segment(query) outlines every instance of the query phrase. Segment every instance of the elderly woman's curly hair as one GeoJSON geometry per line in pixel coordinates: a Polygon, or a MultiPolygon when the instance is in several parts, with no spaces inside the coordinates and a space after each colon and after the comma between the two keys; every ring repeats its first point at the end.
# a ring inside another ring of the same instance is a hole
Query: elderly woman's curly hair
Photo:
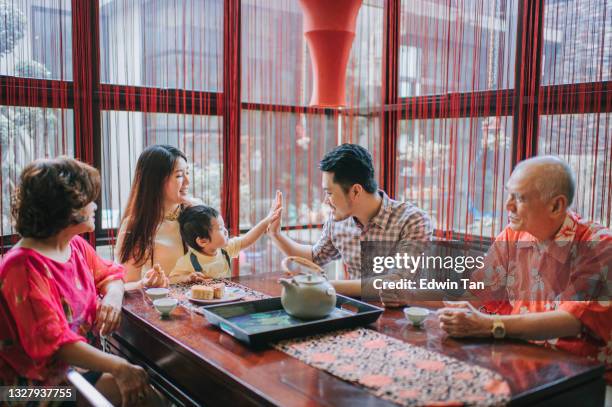
{"type": "Polygon", "coordinates": [[[21,173],[19,185],[14,196],[12,211],[16,230],[22,237],[37,238],[47,238],[55,235],[66,227],[86,221],[78,212],[97,198],[100,192],[100,175],[96,169],[77,160],[67,157],[60,157],[55,159],[39,159],[28,165],[21,173]]]}

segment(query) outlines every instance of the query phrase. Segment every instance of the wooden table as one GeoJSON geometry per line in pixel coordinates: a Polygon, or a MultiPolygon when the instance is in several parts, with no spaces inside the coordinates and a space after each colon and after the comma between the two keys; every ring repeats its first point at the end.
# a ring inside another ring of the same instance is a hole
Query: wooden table
{"type": "MultiPolygon", "coordinates": [[[[208,324],[203,317],[180,306],[174,311],[170,320],[160,320],[159,315],[141,292],[126,294],[122,326],[109,342],[114,351],[149,369],[152,382],[178,402],[187,405],[199,404],[235,406],[250,405],[310,406],[381,406],[392,404],[373,396],[362,388],[344,381],[273,349],[255,352],[208,324]]],[[[512,405],[573,406],[603,406],[605,389],[603,366],[569,354],[518,341],[468,340],[455,340],[447,337],[439,328],[434,314],[427,318],[424,329],[416,329],[406,323],[400,310],[387,310],[372,327],[380,332],[419,346],[497,371],[508,381],[512,391],[512,405]]],[[[270,295],[280,295],[280,287],[276,282],[279,272],[235,279],[240,283],[270,295]]]]}

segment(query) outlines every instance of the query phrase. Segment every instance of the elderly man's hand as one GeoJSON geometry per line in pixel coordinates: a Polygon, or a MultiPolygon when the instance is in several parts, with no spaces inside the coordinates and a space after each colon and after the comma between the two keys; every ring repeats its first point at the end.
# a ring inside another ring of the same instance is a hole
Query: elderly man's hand
{"type": "Polygon", "coordinates": [[[491,336],[491,331],[493,323],[493,317],[485,314],[477,310],[469,303],[465,301],[462,301],[451,304],[447,302],[447,307],[437,311],[440,324],[440,328],[453,337],[486,337],[491,336]]]}

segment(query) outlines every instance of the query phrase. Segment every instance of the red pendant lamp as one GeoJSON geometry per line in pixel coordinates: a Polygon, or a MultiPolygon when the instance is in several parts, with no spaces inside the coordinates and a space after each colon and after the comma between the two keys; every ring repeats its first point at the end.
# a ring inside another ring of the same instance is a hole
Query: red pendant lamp
{"type": "Polygon", "coordinates": [[[355,35],[356,19],[363,0],[299,0],[303,15],[304,34],[310,51],[313,70],[313,91],[309,106],[330,107],[346,106],[345,88],[346,76],[346,67],[355,35]]]}

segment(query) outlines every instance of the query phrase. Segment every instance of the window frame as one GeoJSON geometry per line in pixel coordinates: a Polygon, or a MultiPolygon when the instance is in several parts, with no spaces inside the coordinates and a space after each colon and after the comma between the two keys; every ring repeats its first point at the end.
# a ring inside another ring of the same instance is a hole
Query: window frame
{"type": "MultiPolygon", "coordinates": [[[[75,156],[101,170],[101,112],[105,110],[143,111],[144,102],[154,100],[157,113],[222,115],[223,168],[221,208],[231,234],[245,232],[239,229],[239,200],[232,199],[239,188],[239,171],[229,165],[238,166],[240,161],[240,118],[242,109],[332,115],[358,115],[368,118],[377,117],[381,118],[381,186],[393,198],[396,191],[396,157],[399,120],[455,118],[494,115],[513,115],[512,167],[519,161],[537,154],[538,126],[540,115],[612,112],[612,81],[581,83],[580,90],[573,84],[540,86],[543,50],[544,0],[518,0],[517,51],[515,58],[515,81],[513,89],[455,93],[399,98],[399,49],[401,0],[386,0],[384,6],[382,85],[382,106],[373,106],[369,109],[325,109],[302,106],[241,102],[241,0],[223,0],[223,92],[211,92],[100,83],[100,31],[99,0],[71,0],[73,81],[67,81],[0,76],[0,105],[73,109],[75,156]],[[449,109],[451,102],[459,105],[459,109],[449,109]]],[[[101,217],[96,215],[96,231],[88,236],[93,245],[108,245],[116,233],[115,229],[101,229],[101,217]]],[[[0,252],[4,252],[16,242],[17,235],[0,236],[0,252]]],[[[317,228],[322,225],[285,226],[284,229],[317,228]]],[[[465,235],[466,240],[484,241],[479,236],[465,235]]]]}

